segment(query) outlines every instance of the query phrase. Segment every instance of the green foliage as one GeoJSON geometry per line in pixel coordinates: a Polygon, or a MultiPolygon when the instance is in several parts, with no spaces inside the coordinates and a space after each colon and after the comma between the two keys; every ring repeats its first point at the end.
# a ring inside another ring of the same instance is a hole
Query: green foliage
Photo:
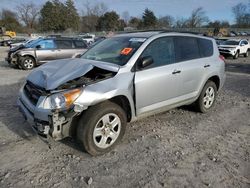
{"type": "Polygon", "coordinates": [[[41,30],[46,31],[56,31],[54,32],[63,31],[69,29],[77,30],[79,26],[80,18],[74,5],[74,2],[71,0],[67,0],[65,4],[64,4],[58,0],[54,0],[51,2],[52,1],[47,1],[40,11],[41,16],[40,18],[41,30]]]}
{"type": "Polygon", "coordinates": [[[121,26],[119,19],[119,15],[114,11],[110,11],[112,12],[106,12],[103,16],[99,17],[97,24],[97,30],[102,31],[115,31],[119,30],[120,24],[121,26]]]}
{"type": "Polygon", "coordinates": [[[155,28],[157,24],[157,20],[156,16],[155,16],[153,11],[152,11],[147,8],[147,10],[146,8],[143,14],[142,20],[144,28],[155,28]]]}

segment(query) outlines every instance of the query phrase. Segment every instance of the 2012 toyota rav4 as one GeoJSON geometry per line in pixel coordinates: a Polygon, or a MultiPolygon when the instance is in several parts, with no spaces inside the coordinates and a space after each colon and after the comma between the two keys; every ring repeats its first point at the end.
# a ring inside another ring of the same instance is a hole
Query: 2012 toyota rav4
{"type": "Polygon", "coordinates": [[[90,49],[79,58],[59,60],[42,65],[29,74],[25,85],[21,88],[18,102],[20,110],[36,131],[43,136],[51,135],[56,141],[69,136],[76,136],[86,151],[93,155],[99,155],[111,150],[123,136],[126,128],[126,123],[145,116],[183,105],[195,104],[198,110],[205,113],[213,106],[218,92],[223,85],[225,79],[224,62],[219,53],[215,40],[213,39],[191,34],[160,32],[146,32],[123,34],[106,39],[90,49]]]}

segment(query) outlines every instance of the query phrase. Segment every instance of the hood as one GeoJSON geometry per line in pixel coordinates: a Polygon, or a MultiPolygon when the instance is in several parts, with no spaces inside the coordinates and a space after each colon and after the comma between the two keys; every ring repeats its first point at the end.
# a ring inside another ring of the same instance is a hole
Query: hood
{"type": "Polygon", "coordinates": [[[14,45],[16,44],[12,45],[15,46],[11,48],[10,51],[11,53],[17,51],[21,49],[24,49],[25,47],[23,44],[19,45],[14,45]]]}
{"type": "Polygon", "coordinates": [[[39,67],[34,70],[28,75],[27,80],[38,86],[39,86],[47,90],[52,90],[57,88],[61,85],[67,82],[83,76],[90,71],[95,68],[97,68],[112,72],[118,72],[119,68],[119,66],[114,64],[84,59],[75,58],[77,59],[69,59],[57,60],[49,62],[39,67]]]}
{"type": "Polygon", "coordinates": [[[219,48],[236,48],[238,46],[236,45],[219,45],[219,48]]]}

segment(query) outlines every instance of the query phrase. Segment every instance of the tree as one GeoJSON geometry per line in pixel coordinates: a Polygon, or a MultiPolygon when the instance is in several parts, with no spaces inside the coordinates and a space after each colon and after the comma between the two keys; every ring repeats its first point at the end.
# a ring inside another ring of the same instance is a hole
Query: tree
{"type": "Polygon", "coordinates": [[[188,27],[188,20],[184,18],[177,18],[175,24],[175,26],[173,27],[178,28],[184,28],[188,27]]]}
{"type": "Polygon", "coordinates": [[[118,30],[120,25],[119,16],[115,11],[110,11],[112,12],[106,12],[103,16],[99,17],[97,24],[97,30],[102,31],[116,31],[118,30]]]}
{"type": "Polygon", "coordinates": [[[54,32],[64,31],[67,29],[78,30],[79,26],[80,18],[79,16],[72,0],[67,0],[64,4],[58,0],[55,0],[51,1],[47,1],[42,8],[40,12],[40,25],[42,26],[41,30],[46,31],[56,31],[54,32]]]}
{"type": "Polygon", "coordinates": [[[188,27],[194,28],[197,27],[201,27],[203,24],[208,22],[208,17],[207,17],[205,12],[202,7],[200,7],[192,11],[192,13],[189,19],[188,20],[188,27]]]}
{"type": "Polygon", "coordinates": [[[233,7],[232,6],[232,11],[235,17],[236,25],[238,27],[249,27],[250,25],[250,3],[248,8],[247,5],[242,3],[240,3],[238,4],[233,7]]]}
{"type": "Polygon", "coordinates": [[[143,15],[142,19],[144,28],[153,28],[155,27],[157,23],[157,19],[153,12],[154,11],[152,11],[147,8],[146,8],[143,14],[143,15]]]}
{"type": "Polygon", "coordinates": [[[6,28],[6,30],[10,30],[18,32],[22,31],[22,27],[18,20],[18,17],[16,13],[6,9],[3,9],[0,14],[0,26],[2,26],[6,28]]]}
{"type": "Polygon", "coordinates": [[[139,26],[142,26],[142,20],[136,17],[132,17],[129,21],[129,26],[137,29],[141,27],[139,26]]]}
{"type": "Polygon", "coordinates": [[[97,3],[93,5],[90,4],[88,0],[84,5],[84,11],[82,12],[81,25],[81,31],[86,32],[91,32],[96,31],[97,24],[99,17],[104,15],[105,11],[106,13],[108,9],[107,6],[103,3],[97,3]]]}
{"type": "Polygon", "coordinates": [[[64,15],[67,15],[63,18],[65,18],[65,26],[67,29],[70,28],[74,30],[78,30],[80,22],[80,18],[78,13],[74,5],[74,4],[73,0],[67,0],[65,4],[65,9],[64,9],[66,14],[64,15]]]}
{"type": "Polygon", "coordinates": [[[128,24],[129,20],[130,20],[130,16],[128,11],[124,11],[122,14],[122,17],[126,24],[128,24]]]}
{"type": "Polygon", "coordinates": [[[34,3],[30,2],[31,3],[24,3],[18,6],[17,7],[17,13],[19,17],[19,18],[25,25],[28,29],[29,30],[33,30],[36,24],[37,19],[39,15],[39,9],[34,3]]]}
{"type": "Polygon", "coordinates": [[[172,16],[168,15],[163,17],[162,17],[158,19],[158,26],[164,28],[169,28],[173,27],[174,23],[174,18],[172,16]]]}

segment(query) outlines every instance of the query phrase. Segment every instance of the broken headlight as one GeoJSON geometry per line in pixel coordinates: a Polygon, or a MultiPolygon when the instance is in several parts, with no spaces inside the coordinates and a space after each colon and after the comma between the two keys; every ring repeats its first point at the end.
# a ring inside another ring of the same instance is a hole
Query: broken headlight
{"type": "Polygon", "coordinates": [[[51,106],[52,109],[56,109],[69,108],[73,103],[80,95],[82,91],[81,89],[74,89],[66,92],[58,93],[54,94],[49,97],[51,106]]]}

